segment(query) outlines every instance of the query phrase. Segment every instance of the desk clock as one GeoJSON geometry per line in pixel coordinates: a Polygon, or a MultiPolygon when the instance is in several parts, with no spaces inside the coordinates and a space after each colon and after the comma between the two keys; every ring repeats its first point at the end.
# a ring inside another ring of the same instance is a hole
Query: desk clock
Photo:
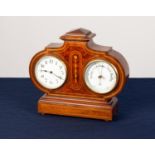
{"type": "Polygon", "coordinates": [[[117,112],[117,103],[118,101],[116,96],[121,92],[126,82],[129,75],[129,68],[127,62],[123,56],[119,53],[114,50],[110,47],[98,45],[94,43],[92,39],[95,35],[95,34],[88,30],[81,28],[71,31],[60,37],[63,41],[63,44],[53,43],[49,44],[45,49],[35,55],[31,60],[29,70],[31,79],[35,86],[40,90],[45,93],[38,101],[38,112],[42,114],[52,114],[78,117],[100,119],[108,121],[112,121],[113,117],[117,112]]]}

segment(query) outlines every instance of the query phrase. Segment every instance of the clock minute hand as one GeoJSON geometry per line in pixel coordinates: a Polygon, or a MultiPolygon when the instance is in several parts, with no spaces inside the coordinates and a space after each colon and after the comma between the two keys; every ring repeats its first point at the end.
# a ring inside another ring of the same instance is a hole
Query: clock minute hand
{"type": "Polygon", "coordinates": [[[62,77],[57,75],[51,71],[49,72],[58,78],[63,80],[62,77]]]}

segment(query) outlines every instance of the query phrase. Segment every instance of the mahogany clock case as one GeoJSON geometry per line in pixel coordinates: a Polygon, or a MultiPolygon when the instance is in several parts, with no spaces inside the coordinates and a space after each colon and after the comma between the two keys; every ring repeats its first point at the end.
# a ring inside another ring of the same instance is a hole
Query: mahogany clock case
{"type": "Polygon", "coordinates": [[[121,92],[124,86],[129,75],[129,68],[127,63],[124,57],[119,53],[114,50],[110,47],[98,45],[94,43],[92,39],[95,35],[95,34],[88,30],[80,28],[76,30],[71,31],[60,37],[64,42],[63,44],[53,43],[49,45],[42,51],[38,53],[32,58],[29,69],[31,79],[35,86],[39,89],[45,93],[38,101],[38,112],[44,114],[54,114],[70,116],[82,117],[100,119],[107,120],[111,120],[116,113],[117,109],[117,100],[116,96],[121,92]],[[111,91],[109,93],[103,94],[96,93],[89,89],[84,80],[84,74],[87,64],[92,61],[99,59],[104,60],[115,66],[118,72],[118,77],[117,86],[111,91]],[[67,78],[65,82],[62,86],[57,89],[48,89],[42,86],[37,80],[35,76],[35,67],[38,60],[44,56],[50,56],[50,55],[58,58],[66,64],[67,68],[67,78]]]}

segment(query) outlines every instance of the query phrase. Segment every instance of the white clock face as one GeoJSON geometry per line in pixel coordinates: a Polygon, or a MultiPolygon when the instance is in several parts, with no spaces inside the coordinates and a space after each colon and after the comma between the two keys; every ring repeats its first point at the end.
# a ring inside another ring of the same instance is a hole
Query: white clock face
{"type": "Polygon", "coordinates": [[[63,61],[53,56],[44,56],[38,61],[35,67],[35,75],[38,82],[44,87],[50,89],[55,89],[60,87],[61,86],[62,86],[66,79],[67,75],[67,71],[66,66],[63,61]]]}
{"type": "Polygon", "coordinates": [[[115,67],[111,64],[106,61],[102,60],[96,60],[94,61],[89,63],[86,68],[84,77],[85,79],[86,85],[93,91],[97,93],[104,94],[109,92],[114,89],[117,83],[118,75],[118,73],[115,67]]]}

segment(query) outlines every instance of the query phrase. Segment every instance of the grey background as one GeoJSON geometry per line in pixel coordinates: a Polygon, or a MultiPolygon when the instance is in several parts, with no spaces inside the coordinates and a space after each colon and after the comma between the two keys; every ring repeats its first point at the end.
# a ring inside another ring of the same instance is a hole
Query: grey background
{"type": "Polygon", "coordinates": [[[130,77],[155,77],[155,17],[75,17],[70,17],[0,17],[0,77],[29,77],[28,69],[30,60],[35,53],[43,49],[48,44],[51,42],[63,42],[58,38],[64,33],[73,29],[81,27],[89,29],[98,35],[94,39],[95,42],[102,45],[112,46],[116,50],[120,51],[126,58],[129,64],[130,70],[130,77]]]}

